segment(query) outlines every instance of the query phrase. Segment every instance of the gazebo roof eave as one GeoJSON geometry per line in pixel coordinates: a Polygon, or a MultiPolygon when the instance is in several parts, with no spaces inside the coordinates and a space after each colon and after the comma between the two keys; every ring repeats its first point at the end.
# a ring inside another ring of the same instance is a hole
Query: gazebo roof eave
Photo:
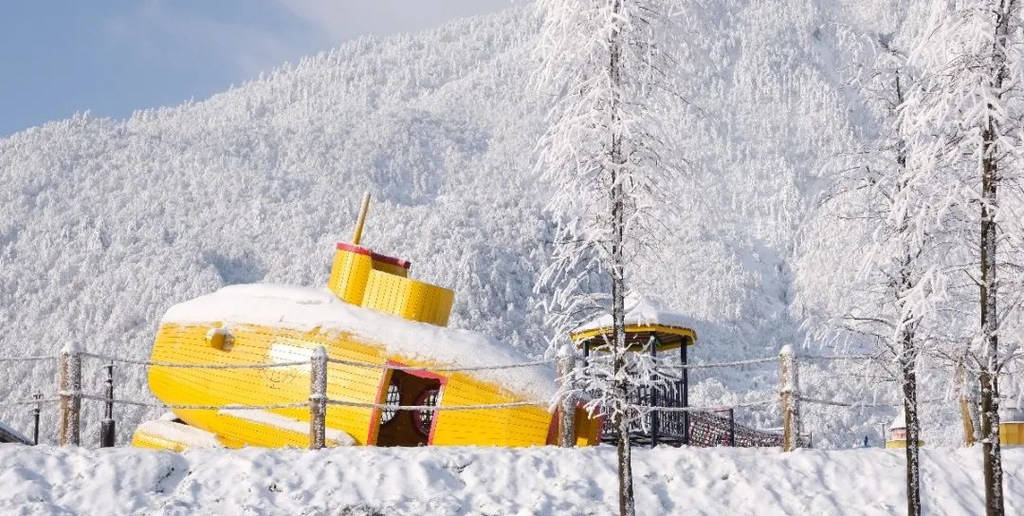
{"type": "MultiPolygon", "coordinates": [[[[653,323],[651,324],[631,324],[625,326],[625,332],[629,334],[641,334],[645,333],[658,334],[664,334],[688,338],[688,345],[695,345],[697,338],[697,334],[693,329],[685,327],[653,323]]],[[[602,327],[600,328],[584,329],[571,334],[571,338],[575,344],[581,344],[586,341],[605,334],[609,334],[613,331],[611,327],[602,327]]]]}

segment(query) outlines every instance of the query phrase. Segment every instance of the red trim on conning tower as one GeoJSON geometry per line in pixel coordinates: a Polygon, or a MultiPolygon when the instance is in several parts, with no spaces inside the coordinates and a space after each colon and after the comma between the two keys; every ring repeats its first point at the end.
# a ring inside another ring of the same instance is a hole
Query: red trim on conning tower
{"type": "Polygon", "coordinates": [[[394,257],[383,255],[373,252],[371,252],[371,256],[374,261],[379,261],[383,262],[406,269],[410,267],[411,263],[409,261],[394,257]]]}
{"type": "Polygon", "coordinates": [[[367,248],[360,246],[344,242],[339,242],[337,245],[337,249],[371,256],[372,260],[378,261],[406,269],[410,269],[411,262],[402,259],[381,254],[372,251],[367,248]]]}
{"type": "Polygon", "coordinates": [[[348,243],[342,242],[337,243],[337,250],[343,250],[356,253],[365,255],[369,255],[372,257],[373,253],[369,249],[356,245],[348,243]]]}

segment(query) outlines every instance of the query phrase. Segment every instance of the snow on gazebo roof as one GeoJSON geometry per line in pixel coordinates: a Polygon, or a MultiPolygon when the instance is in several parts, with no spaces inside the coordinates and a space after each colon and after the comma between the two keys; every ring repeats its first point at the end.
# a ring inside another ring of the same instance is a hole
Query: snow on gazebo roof
{"type": "MultiPolygon", "coordinates": [[[[388,353],[428,363],[438,367],[485,367],[527,362],[531,360],[493,338],[477,332],[449,328],[400,318],[344,302],[327,289],[268,284],[244,284],[224,287],[213,293],[172,306],[163,317],[161,323],[186,324],[222,323],[226,325],[262,325],[301,331],[331,332],[349,334],[366,343],[379,345],[388,353]]],[[[468,371],[468,375],[497,384],[508,391],[535,401],[547,401],[556,391],[554,369],[549,367],[535,366],[511,369],[468,371]]]]}
{"type": "Polygon", "coordinates": [[[895,429],[906,429],[905,418],[905,409],[901,407],[896,415],[890,424],[890,430],[895,429]]]}
{"type": "MultiPolygon", "coordinates": [[[[635,295],[628,295],[624,301],[625,314],[624,319],[627,333],[654,333],[669,347],[680,344],[683,336],[691,339],[691,346],[696,340],[697,336],[694,329],[696,320],[689,316],[667,310],[663,305],[651,299],[635,295]],[[674,342],[664,342],[670,340],[674,342]]],[[[605,313],[578,327],[572,331],[572,338],[576,341],[583,341],[611,331],[612,323],[612,315],[605,313]]]]}
{"type": "Polygon", "coordinates": [[[1000,418],[1002,423],[1024,423],[1024,408],[1023,408],[1011,402],[1003,404],[1000,408],[1000,418]]]}

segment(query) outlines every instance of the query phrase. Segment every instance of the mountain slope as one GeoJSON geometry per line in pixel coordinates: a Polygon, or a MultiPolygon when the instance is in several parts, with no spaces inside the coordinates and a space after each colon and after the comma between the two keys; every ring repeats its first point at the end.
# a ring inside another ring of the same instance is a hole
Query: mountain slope
{"type": "MultiPolygon", "coordinates": [[[[201,102],[137,112],[125,121],[82,116],[17,133],[0,144],[0,356],[53,353],[71,339],[91,351],[145,358],[159,317],[172,304],[232,283],[265,282],[324,285],[335,241],[347,239],[358,197],[367,189],[376,195],[364,241],[375,250],[411,259],[415,275],[457,290],[452,325],[492,334],[535,356],[544,352],[547,335],[541,323],[543,294],[532,294],[551,231],[543,210],[547,193],[533,171],[533,146],[544,128],[548,97],[530,86],[537,18],[529,7],[454,22],[421,34],[362,39],[283,68],[201,102]]],[[[668,108],[678,131],[679,158],[689,163],[688,175],[666,187],[677,202],[664,208],[668,230],[661,250],[633,279],[639,290],[703,321],[696,360],[712,361],[772,355],[784,344],[803,343],[799,315],[791,312],[793,243],[832,158],[857,137],[860,121],[857,104],[843,89],[836,63],[846,59],[828,2],[729,0],[686,13],[679,28],[691,36],[691,47],[680,51],[676,78],[681,98],[668,108]]],[[[775,370],[695,373],[694,404],[721,404],[773,395],[775,370]]],[[[860,413],[824,411],[808,417],[820,444],[849,443],[878,427],[860,413]]],[[[21,399],[36,391],[53,392],[52,366],[6,367],[0,391],[21,399]]],[[[143,370],[118,370],[120,396],[149,397],[143,370]]],[[[847,395],[856,391],[831,383],[832,372],[810,367],[804,381],[847,395]]],[[[151,410],[120,408],[122,440],[151,410]]],[[[773,408],[738,415],[750,424],[775,427],[778,415],[773,408]]],[[[28,412],[0,408],[0,418],[24,429],[29,424],[28,412]]],[[[97,364],[88,364],[86,381],[98,386],[97,364]]],[[[55,410],[44,413],[44,429],[53,430],[55,410]]],[[[89,436],[98,418],[87,412],[89,436]]]]}

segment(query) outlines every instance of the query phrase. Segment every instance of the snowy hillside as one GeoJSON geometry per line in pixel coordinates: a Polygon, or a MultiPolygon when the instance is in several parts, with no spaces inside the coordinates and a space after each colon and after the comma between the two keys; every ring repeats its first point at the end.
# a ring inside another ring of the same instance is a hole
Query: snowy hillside
{"type": "MultiPolygon", "coordinates": [[[[336,514],[358,516],[401,514],[605,515],[617,509],[614,448],[571,450],[547,448],[501,450],[472,448],[426,449],[336,449],[313,453],[297,450],[192,451],[184,454],[124,449],[90,451],[78,449],[0,445],[0,480],[6,488],[0,499],[0,512],[20,514],[336,514]]],[[[898,513],[904,505],[903,459],[898,451],[868,450],[778,452],[746,449],[661,449],[634,452],[637,505],[639,514],[704,514],[708,515],[845,514],[878,515],[898,513]]],[[[978,449],[923,452],[924,513],[931,515],[979,514],[984,507],[978,449]]],[[[1024,478],[1010,473],[1024,469],[1024,450],[1009,450],[1005,453],[1007,514],[1024,512],[1024,478]]]]}
{"type": "MultiPolygon", "coordinates": [[[[452,326],[483,331],[535,356],[547,345],[537,296],[532,293],[551,231],[542,211],[547,196],[533,169],[533,151],[549,102],[529,85],[537,20],[528,5],[491,16],[461,20],[422,34],[360,40],[274,71],[210,99],[175,107],[139,111],[125,121],[80,116],[20,132],[0,143],[0,356],[55,353],[69,339],[92,351],[141,358],[148,354],[157,322],[169,306],[234,283],[263,282],[325,285],[335,241],[348,239],[358,197],[367,189],[377,196],[363,241],[377,251],[410,259],[416,276],[457,290],[452,326]]],[[[664,250],[636,279],[641,291],[701,321],[696,361],[771,356],[783,345],[804,343],[801,315],[790,308],[795,295],[793,246],[830,162],[865,130],[857,101],[843,89],[843,69],[852,62],[844,43],[862,33],[885,30],[837,12],[825,0],[728,0],[688,14],[682,24],[695,46],[679,57],[678,88],[685,98],[670,107],[692,177],[668,187],[676,200],[664,250]]],[[[777,373],[768,369],[695,374],[693,404],[723,404],[772,396],[777,373]]],[[[808,413],[808,427],[822,445],[848,445],[876,432],[892,411],[815,410],[808,413]]],[[[53,366],[42,363],[22,368],[1,364],[0,391],[16,398],[55,391],[53,366]]],[[[804,381],[841,398],[860,395],[833,373],[814,366],[802,372],[804,381]]],[[[119,369],[119,393],[132,398],[149,397],[144,371],[119,369]]],[[[141,419],[158,414],[135,408],[119,408],[119,439],[123,442],[141,419]]],[[[778,426],[775,408],[738,414],[739,419],[758,426],[778,426]]],[[[936,422],[936,412],[924,432],[928,442],[954,442],[956,434],[936,422]]],[[[27,430],[31,416],[23,409],[2,408],[0,419],[27,430]]],[[[98,407],[87,403],[86,440],[96,433],[98,407]]],[[[44,439],[53,439],[54,409],[43,415],[44,439]]],[[[93,392],[100,379],[94,362],[84,372],[93,392]]]]}

